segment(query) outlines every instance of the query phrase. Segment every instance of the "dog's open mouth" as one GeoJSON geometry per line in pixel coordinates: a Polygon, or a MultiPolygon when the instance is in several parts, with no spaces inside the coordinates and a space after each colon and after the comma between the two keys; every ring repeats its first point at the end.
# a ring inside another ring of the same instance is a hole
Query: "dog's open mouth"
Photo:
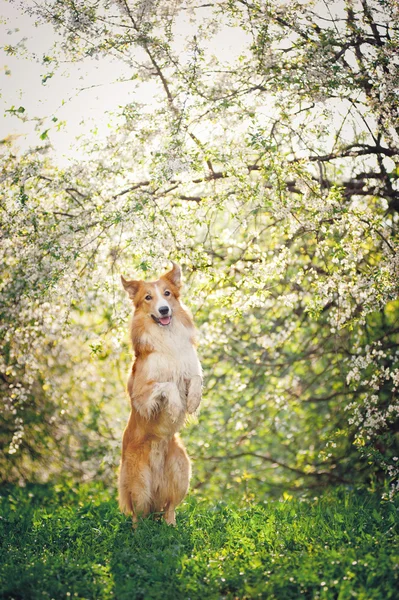
{"type": "Polygon", "coordinates": [[[170,316],[171,315],[158,318],[153,315],[151,315],[154,321],[158,324],[163,325],[161,326],[166,326],[170,324],[172,317],[170,316]]]}

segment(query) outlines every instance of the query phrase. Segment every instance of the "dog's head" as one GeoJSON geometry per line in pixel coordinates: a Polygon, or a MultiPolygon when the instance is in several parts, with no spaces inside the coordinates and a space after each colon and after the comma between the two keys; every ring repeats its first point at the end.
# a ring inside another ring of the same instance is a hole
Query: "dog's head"
{"type": "Polygon", "coordinates": [[[181,284],[181,268],[174,262],[172,270],[163,275],[160,279],[154,282],[147,282],[139,280],[127,280],[121,275],[122,285],[127,292],[135,307],[135,312],[140,311],[145,316],[147,316],[160,326],[165,327],[169,326],[173,318],[173,314],[180,306],[179,300],[181,284]]]}

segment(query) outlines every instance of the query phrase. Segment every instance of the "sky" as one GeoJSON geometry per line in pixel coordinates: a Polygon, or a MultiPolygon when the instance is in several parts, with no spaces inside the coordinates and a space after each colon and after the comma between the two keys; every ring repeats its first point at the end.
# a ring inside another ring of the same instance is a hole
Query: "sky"
{"type": "MultiPolygon", "coordinates": [[[[122,62],[103,56],[98,60],[87,58],[79,62],[62,62],[51,78],[45,79],[51,71],[51,63],[46,66],[42,61],[44,55],[52,55],[54,45],[60,49],[63,39],[50,24],[39,23],[22,9],[42,0],[20,0],[14,1],[0,0],[0,140],[10,136],[14,136],[16,145],[23,151],[42,143],[39,136],[47,130],[53,148],[52,161],[64,168],[70,162],[84,157],[77,140],[79,136],[87,137],[94,129],[99,142],[103,141],[118,122],[117,109],[133,101],[148,103],[150,109],[159,88],[155,81],[145,83],[137,81],[114,82],[118,79],[129,79],[128,67],[122,62]],[[24,107],[26,112],[18,114],[41,119],[24,122],[9,112],[12,107],[24,107]],[[20,47],[15,56],[6,51],[5,46],[20,47]]],[[[242,29],[223,26],[209,43],[208,51],[217,55],[220,60],[233,62],[250,40],[242,29]]],[[[196,34],[196,25],[179,15],[174,33],[174,45],[183,55],[186,36],[196,34]]],[[[335,15],[343,12],[342,0],[336,0],[332,6],[321,2],[318,15],[334,6],[335,15]]],[[[263,108],[266,114],[270,114],[270,108],[266,104],[263,108]]],[[[337,106],[337,119],[343,118],[337,106]]],[[[341,135],[345,135],[346,127],[342,128],[341,135]]],[[[199,18],[203,18],[205,12],[201,12],[199,18]]]]}
{"type": "MultiPolygon", "coordinates": [[[[87,135],[95,128],[100,139],[106,137],[116,119],[111,113],[132,100],[151,103],[156,91],[155,84],[133,82],[115,83],[116,78],[129,78],[127,68],[122,62],[113,61],[104,57],[99,60],[86,59],[78,63],[63,63],[53,76],[44,82],[45,77],[51,70],[51,64],[46,67],[42,62],[43,55],[53,55],[52,46],[62,44],[62,36],[56,33],[50,24],[36,23],[34,18],[24,12],[19,3],[0,0],[0,37],[2,41],[0,52],[0,115],[0,140],[10,136],[17,136],[15,141],[22,151],[39,142],[39,135],[50,128],[49,137],[54,149],[55,160],[61,165],[67,164],[70,158],[76,158],[77,146],[76,138],[80,135],[87,135]],[[43,119],[40,123],[29,121],[24,123],[8,111],[12,108],[24,107],[28,116],[43,119]],[[20,49],[15,57],[4,50],[5,46],[18,47],[23,39],[26,50],[20,49]],[[56,127],[65,122],[57,132],[56,127]]],[[[211,50],[221,58],[232,60],[238,55],[248,39],[242,30],[226,28],[220,31],[213,41],[211,50]]],[[[182,21],[177,25],[181,31],[181,43],[190,30],[195,34],[195,26],[182,21]]],[[[31,2],[27,0],[22,4],[27,7],[31,2]]]]}
{"type": "Polygon", "coordinates": [[[131,84],[119,83],[111,83],[119,76],[124,76],[121,65],[114,62],[89,60],[78,63],[64,63],[53,77],[42,83],[45,76],[51,69],[42,64],[43,55],[52,54],[52,45],[61,43],[62,37],[56,34],[52,26],[47,24],[36,24],[32,17],[22,12],[18,5],[0,0],[0,13],[3,17],[0,26],[0,35],[3,43],[0,52],[1,71],[0,76],[0,109],[2,116],[0,123],[0,140],[12,134],[18,136],[17,143],[22,150],[38,142],[39,135],[51,126],[51,139],[58,161],[62,163],[76,152],[76,136],[80,134],[88,134],[91,128],[97,127],[99,131],[98,135],[105,136],[109,131],[110,118],[104,118],[107,112],[117,109],[119,105],[127,103],[132,95],[131,84]],[[35,122],[24,123],[7,111],[13,106],[25,108],[29,117],[39,117],[44,119],[35,133],[35,122]],[[3,44],[15,46],[24,39],[27,51],[15,56],[5,53],[3,44]],[[56,125],[65,120],[66,124],[55,134],[56,125]],[[59,120],[56,124],[51,120],[54,116],[59,120]]]}

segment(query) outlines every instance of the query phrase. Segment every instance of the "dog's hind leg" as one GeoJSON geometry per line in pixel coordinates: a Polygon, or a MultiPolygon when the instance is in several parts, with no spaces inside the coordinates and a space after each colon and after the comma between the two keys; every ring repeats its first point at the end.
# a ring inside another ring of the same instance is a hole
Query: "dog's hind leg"
{"type": "Polygon", "coordinates": [[[168,452],[165,463],[166,496],[166,508],[164,516],[165,522],[174,526],[176,522],[175,513],[176,506],[181,503],[188,491],[191,472],[191,468],[190,461],[182,442],[177,436],[174,436],[170,442],[168,452]]]}
{"type": "Polygon", "coordinates": [[[148,462],[148,448],[144,447],[136,448],[128,446],[125,450],[121,465],[119,479],[119,504],[122,511],[126,514],[132,514],[132,519],[134,524],[137,522],[138,518],[147,516],[150,512],[152,500],[151,495],[151,471],[148,462]]]}
{"type": "Polygon", "coordinates": [[[151,473],[150,469],[147,465],[138,472],[136,472],[130,486],[130,494],[132,509],[132,516],[133,526],[137,523],[138,519],[146,517],[151,511],[152,498],[151,495],[151,473]]]}
{"type": "Polygon", "coordinates": [[[119,491],[118,495],[119,507],[122,513],[126,515],[132,514],[133,510],[131,496],[129,490],[124,485],[119,482],[119,491]]]}

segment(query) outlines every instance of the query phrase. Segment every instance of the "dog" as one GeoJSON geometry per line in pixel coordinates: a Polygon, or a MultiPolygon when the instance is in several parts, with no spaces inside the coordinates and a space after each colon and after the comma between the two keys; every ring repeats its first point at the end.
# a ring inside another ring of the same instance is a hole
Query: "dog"
{"type": "Polygon", "coordinates": [[[196,349],[195,327],[191,316],[180,302],[181,268],[173,262],[173,268],[154,282],[127,280],[121,275],[122,284],[134,305],[134,313],[131,325],[131,339],[135,356],[128,381],[127,388],[131,403],[131,412],[128,423],[123,435],[121,464],[119,474],[119,505],[122,513],[131,514],[134,528],[139,517],[144,517],[151,513],[163,512],[166,523],[175,525],[175,508],[182,502],[188,491],[191,472],[190,460],[178,433],[185,421],[187,415],[195,412],[200,404],[202,393],[202,372],[196,349]]]}

